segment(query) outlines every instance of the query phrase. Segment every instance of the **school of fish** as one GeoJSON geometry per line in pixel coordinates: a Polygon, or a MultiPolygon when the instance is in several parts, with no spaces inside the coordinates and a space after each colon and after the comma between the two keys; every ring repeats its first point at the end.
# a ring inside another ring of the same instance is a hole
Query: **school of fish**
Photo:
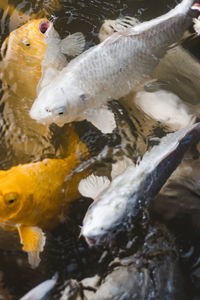
{"type": "MultiPolygon", "coordinates": [[[[61,125],[75,121],[88,120],[105,133],[112,132],[116,125],[113,114],[107,107],[107,102],[113,99],[118,99],[133,91],[138,92],[143,85],[152,80],[152,75],[155,69],[170,47],[181,39],[185,31],[192,23],[194,14],[200,8],[191,0],[184,0],[168,13],[153,20],[139,24],[137,20],[128,17],[118,22],[116,32],[104,40],[104,38],[109,32],[100,35],[101,43],[82,53],[85,47],[85,39],[82,33],[75,33],[62,40],[54,27],[52,22],[45,18],[32,20],[19,28],[11,32],[4,42],[1,49],[2,61],[2,74],[3,88],[10,91],[17,96],[15,100],[19,102],[23,99],[21,107],[16,113],[24,112],[24,107],[29,110],[31,104],[30,116],[35,120],[46,125],[53,123],[61,125]],[[66,56],[78,56],[68,64],[66,56]],[[32,106],[33,98],[37,99],[32,106]],[[109,126],[105,125],[108,118],[109,126]]],[[[28,254],[29,263],[34,267],[38,266],[40,260],[39,253],[43,250],[45,243],[45,235],[43,230],[51,229],[61,222],[68,212],[69,203],[79,197],[80,193],[95,200],[93,205],[89,209],[83,223],[82,234],[90,245],[99,245],[113,238],[116,232],[126,229],[141,212],[144,207],[148,207],[152,199],[158,192],[167,179],[180,162],[187,148],[199,139],[200,131],[200,124],[195,124],[164,138],[159,145],[146,154],[140,164],[136,166],[130,166],[113,172],[113,181],[111,182],[105,177],[99,179],[92,175],[86,179],[80,180],[88,175],[89,171],[74,174],[68,177],[79,164],[81,159],[87,159],[89,155],[87,148],[79,139],[72,126],[69,133],[70,141],[68,146],[70,150],[65,159],[48,159],[34,163],[19,165],[5,171],[0,171],[0,221],[3,227],[8,230],[18,230],[21,243],[28,254]]],[[[195,120],[193,116],[185,113],[186,108],[183,113],[185,120],[184,124],[191,125],[195,120]]],[[[195,23],[195,29],[198,33],[198,19],[195,23]]],[[[14,99],[12,104],[15,115],[15,104],[14,99]]],[[[37,126],[42,126],[33,120],[37,126]]],[[[186,126],[181,123],[180,127],[186,126]]],[[[167,91],[164,95],[168,97],[167,91]]]]}

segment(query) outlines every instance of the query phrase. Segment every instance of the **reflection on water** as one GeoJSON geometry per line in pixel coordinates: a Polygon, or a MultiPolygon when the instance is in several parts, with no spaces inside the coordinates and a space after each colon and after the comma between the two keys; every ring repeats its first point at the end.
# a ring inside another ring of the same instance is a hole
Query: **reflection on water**
{"type": "MultiPolygon", "coordinates": [[[[1,257],[0,264],[0,279],[2,283],[2,299],[17,299],[32,287],[53,275],[55,271],[59,271],[59,280],[57,290],[51,299],[58,299],[58,295],[63,287],[66,280],[73,278],[80,279],[93,275],[97,272],[104,272],[112,257],[109,253],[101,260],[102,253],[93,249],[88,249],[84,241],[79,238],[79,226],[89,203],[86,199],[80,199],[77,203],[73,203],[71,215],[66,221],[52,232],[47,232],[47,242],[39,268],[32,270],[27,263],[27,255],[21,251],[15,234],[5,232],[6,239],[3,231],[0,246],[1,257]]],[[[53,20],[56,29],[62,38],[71,33],[82,31],[86,37],[86,48],[98,43],[98,34],[100,27],[105,19],[115,19],[120,16],[128,15],[137,17],[140,21],[147,20],[165,12],[175,5],[175,0],[123,0],[102,1],[98,0],[66,1],[24,1],[16,0],[0,1],[0,15],[1,19],[0,36],[1,44],[11,31],[31,19],[38,18],[45,16],[53,20]]],[[[49,129],[37,123],[29,118],[28,112],[33,99],[20,98],[7,88],[1,87],[0,120],[0,169],[7,169],[14,165],[38,160],[48,157],[62,157],[66,155],[68,139],[66,127],[60,128],[54,125],[49,129]]],[[[86,121],[75,125],[75,129],[81,140],[86,144],[91,156],[87,164],[99,174],[108,174],[111,164],[116,157],[124,154],[129,157],[135,162],[139,160],[146,150],[156,142],[156,138],[161,137],[171,129],[167,126],[163,125],[142,113],[134,103],[130,107],[130,102],[124,102],[120,104],[116,101],[112,101],[110,108],[114,112],[118,127],[113,134],[106,135],[102,134],[86,121]]],[[[195,98],[194,103],[198,101],[198,90],[190,88],[188,94],[195,98]]],[[[188,90],[180,88],[177,93],[186,101],[191,102],[185,95],[188,90]]],[[[180,78],[179,82],[183,84],[185,79],[180,78]]],[[[176,84],[168,86],[173,90],[176,84]]],[[[84,168],[84,164],[79,168],[84,168]]]]}

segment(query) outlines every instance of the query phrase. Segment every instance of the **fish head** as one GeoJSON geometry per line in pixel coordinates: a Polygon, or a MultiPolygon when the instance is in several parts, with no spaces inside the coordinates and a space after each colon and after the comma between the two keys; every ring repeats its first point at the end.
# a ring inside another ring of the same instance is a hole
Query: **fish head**
{"type": "Polygon", "coordinates": [[[18,167],[14,167],[4,171],[0,171],[0,221],[7,221],[12,222],[13,220],[19,222],[24,215],[29,214],[28,209],[29,205],[31,207],[33,193],[32,192],[32,188],[30,184],[25,175],[21,173],[18,167]]]}
{"type": "Polygon", "coordinates": [[[113,199],[113,193],[109,191],[110,195],[107,193],[101,197],[90,206],[85,217],[83,221],[83,226],[81,231],[81,235],[83,235],[87,243],[91,246],[107,245],[118,232],[120,232],[120,228],[122,227],[123,221],[123,217],[125,213],[126,209],[126,202],[119,196],[115,195],[113,199]]]}
{"type": "Polygon", "coordinates": [[[36,97],[36,88],[42,74],[42,63],[45,57],[47,51],[48,43],[49,36],[53,36],[57,34],[57,33],[54,29],[52,22],[51,22],[45,18],[42,19],[32,20],[15,30],[11,32],[9,36],[5,40],[2,45],[1,50],[3,70],[3,79],[6,84],[20,97],[36,97]]]}
{"type": "Polygon", "coordinates": [[[58,76],[48,85],[43,88],[34,102],[30,111],[30,116],[34,119],[41,123],[48,125],[52,123],[55,123],[60,126],[73,121],[78,121],[84,119],[84,118],[79,117],[83,115],[83,111],[87,108],[89,101],[88,102],[89,97],[85,95],[81,88],[78,87],[78,82],[74,82],[70,77],[67,72],[63,75],[63,70],[65,73],[65,67],[58,76]]]}

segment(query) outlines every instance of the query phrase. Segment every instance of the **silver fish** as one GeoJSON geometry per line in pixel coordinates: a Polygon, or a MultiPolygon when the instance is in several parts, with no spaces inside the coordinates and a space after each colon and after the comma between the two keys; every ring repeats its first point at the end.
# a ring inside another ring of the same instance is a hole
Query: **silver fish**
{"type": "Polygon", "coordinates": [[[58,278],[58,274],[56,273],[52,278],[43,282],[34,288],[32,289],[26,294],[21,298],[19,299],[22,300],[42,300],[47,299],[47,297],[52,289],[53,289],[56,284],[58,278]]]}
{"type": "MultiPolygon", "coordinates": [[[[139,165],[134,166],[129,165],[123,173],[119,175],[109,184],[105,180],[101,180],[105,188],[94,187],[94,178],[92,183],[86,181],[87,190],[87,197],[91,196],[89,192],[90,188],[94,191],[99,189],[100,193],[96,193],[96,197],[94,202],[88,210],[83,222],[81,233],[85,238],[89,245],[94,245],[107,244],[118,233],[122,231],[128,231],[134,227],[134,221],[138,220],[142,215],[144,209],[148,209],[152,200],[156,195],[171,174],[176,168],[182,160],[184,154],[191,144],[200,140],[200,122],[193,125],[170,134],[163,138],[158,146],[154,146],[151,151],[146,153],[139,165]]],[[[81,186],[80,192],[84,190],[81,186]]],[[[90,193],[94,196],[94,192],[90,193]]]]}
{"type": "Polygon", "coordinates": [[[95,110],[100,108],[110,100],[119,98],[126,95],[132,90],[139,90],[143,84],[150,80],[153,71],[170,46],[180,40],[184,32],[192,23],[191,6],[195,0],[183,0],[181,4],[177,5],[174,9],[162,16],[147,22],[141,23],[122,32],[117,32],[113,34],[100,44],[89,49],[73,60],[59,74],[52,82],[41,90],[30,111],[30,116],[42,123],[50,124],[54,122],[61,126],[65,123],[87,119],[98,127],[100,123],[104,124],[109,117],[104,108],[96,114],[95,110]],[[98,117],[98,121],[94,120],[98,117]]]}

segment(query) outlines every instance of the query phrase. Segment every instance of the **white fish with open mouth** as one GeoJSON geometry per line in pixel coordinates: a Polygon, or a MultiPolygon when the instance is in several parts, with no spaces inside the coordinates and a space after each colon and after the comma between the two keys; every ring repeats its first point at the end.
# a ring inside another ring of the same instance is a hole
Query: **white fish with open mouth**
{"type": "Polygon", "coordinates": [[[89,245],[99,245],[109,243],[117,233],[128,230],[134,227],[134,221],[141,217],[144,209],[148,209],[152,200],[157,194],[168,178],[180,163],[185,153],[191,145],[191,144],[200,140],[200,122],[191,126],[170,134],[163,138],[158,146],[154,146],[151,150],[145,154],[141,162],[137,166],[130,165],[110,183],[107,177],[99,177],[91,175],[86,179],[82,180],[79,185],[79,191],[84,196],[93,198],[94,202],[89,208],[83,221],[83,225],[81,233],[85,238],[89,245]]]}
{"type": "Polygon", "coordinates": [[[50,84],[42,89],[34,103],[30,112],[30,116],[42,123],[50,124],[54,122],[60,125],[74,121],[80,121],[86,119],[90,121],[98,128],[105,132],[112,132],[115,126],[114,117],[111,123],[112,113],[105,108],[107,101],[119,98],[126,95],[132,90],[136,90],[140,89],[142,85],[151,79],[151,75],[160,60],[165,54],[169,47],[180,40],[184,32],[192,23],[192,17],[191,8],[194,0],[183,0],[181,4],[177,5],[174,9],[162,16],[147,22],[141,23],[122,32],[117,32],[98,45],[93,47],[70,62],[50,84]],[[104,127],[108,120],[111,124],[105,130],[104,127]]]}

